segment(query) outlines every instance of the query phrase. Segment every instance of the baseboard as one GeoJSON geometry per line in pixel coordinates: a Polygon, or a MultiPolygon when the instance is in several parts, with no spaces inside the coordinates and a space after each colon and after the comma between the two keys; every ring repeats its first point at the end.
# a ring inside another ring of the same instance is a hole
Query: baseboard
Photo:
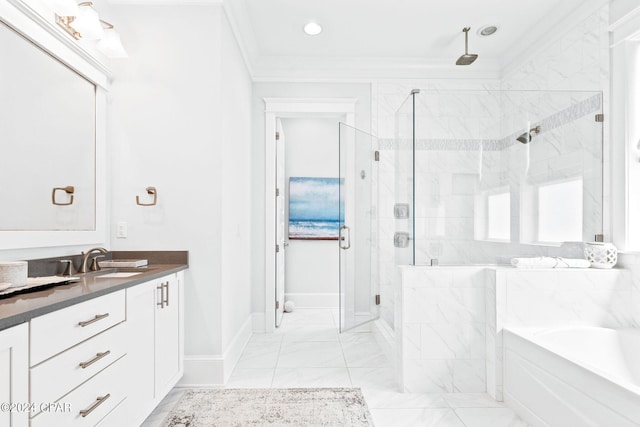
{"type": "Polygon", "coordinates": [[[373,322],[373,333],[376,340],[385,354],[396,367],[397,360],[395,336],[395,332],[384,319],[381,318],[373,322]]]}
{"type": "Polygon", "coordinates": [[[285,301],[292,300],[295,304],[296,308],[330,308],[335,309],[339,308],[339,293],[285,293],[285,301]]]}
{"type": "Polygon", "coordinates": [[[218,387],[224,385],[224,361],[222,355],[185,355],[184,360],[184,374],[177,387],[218,387]]]}
{"type": "Polygon", "coordinates": [[[224,353],[223,373],[224,379],[224,383],[226,384],[242,354],[252,334],[253,315],[249,315],[242,326],[232,340],[224,353]]]}
{"type": "Polygon", "coordinates": [[[245,322],[236,334],[223,355],[185,355],[184,360],[184,375],[177,385],[179,387],[218,387],[222,386],[227,382],[245,347],[252,334],[253,315],[248,317],[245,322]]]}
{"type": "Polygon", "coordinates": [[[257,313],[252,313],[252,331],[255,333],[264,333],[266,332],[265,321],[265,313],[263,312],[255,312],[257,313]]]}

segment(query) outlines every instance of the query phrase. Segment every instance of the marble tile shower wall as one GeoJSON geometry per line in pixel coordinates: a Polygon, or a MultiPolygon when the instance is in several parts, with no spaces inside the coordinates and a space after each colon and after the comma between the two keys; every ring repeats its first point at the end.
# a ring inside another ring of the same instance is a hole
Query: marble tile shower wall
{"type": "MultiPolygon", "coordinates": [[[[608,41],[608,6],[604,6],[589,17],[566,31],[561,38],[540,43],[527,59],[509,67],[502,79],[478,82],[472,80],[428,81],[405,83],[384,82],[372,84],[372,128],[381,141],[380,189],[380,220],[379,229],[380,273],[383,319],[393,327],[394,283],[398,283],[399,274],[394,274],[396,261],[394,256],[393,235],[397,222],[393,220],[394,186],[396,163],[394,144],[398,123],[396,113],[414,87],[433,91],[472,90],[567,90],[600,91],[604,92],[602,108],[606,111],[608,99],[609,60],[608,41]]],[[[481,157],[477,151],[469,150],[461,154],[438,152],[437,156],[427,156],[427,149],[442,148],[443,141],[458,137],[465,146],[473,147],[481,134],[486,147],[492,147],[486,141],[507,137],[524,125],[520,123],[510,129],[496,124],[506,119],[512,111],[507,108],[497,109],[489,103],[482,106],[454,102],[448,105],[435,105],[434,111],[444,110],[452,114],[439,129],[441,141],[428,145],[416,160],[419,173],[424,175],[417,184],[419,188],[429,191],[418,230],[437,237],[442,234],[443,228],[453,236],[473,236],[474,226],[469,213],[472,195],[477,189],[478,174],[482,172],[482,182],[495,186],[506,185],[513,177],[513,170],[500,170],[500,165],[517,163],[512,157],[518,157],[515,146],[501,151],[484,150],[481,157]],[[471,110],[488,113],[462,124],[454,120],[471,110]],[[438,202],[451,209],[455,216],[427,215],[433,212],[438,202]],[[496,112],[501,121],[484,119],[496,112]],[[451,173],[447,165],[456,169],[451,173]]],[[[580,249],[575,247],[552,248],[532,245],[510,245],[492,242],[477,242],[467,239],[451,238],[426,240],[417,255],[417,263],[423,263],[434,257],[459,263],[481,263],[507,259],[515,253],[524,256],[580,256],[580,249]]],[[[591,210],[590,205],[598,196],[597,190],[585,196],[585,222],[605,224],[604,233],[608,236],[608,211],[591,210]],[[594,217],[592,212],[602,212],[594,217]]],[[[576,124],[575,128],[547,134],[544,139],[550,148],[558,146],[564,132],[588,132],[588,125],[576,124]]],[[[571,174],[570,163],[566,162],[571,155],[568,149],[565,157],[557,156],[546,170],[554,169],[565,174],[571,174]]],[[[597,188],[602,179],[598,171],[585,168],[589,188],[597,188]]],[[[531,153],[530,166],[534,173],[538,167],[538,154],[542,155],[544,149],[531,153]]],[[[600,186],[604,206],[608,206],[608,186],[600,186]]],[[[608,142],[605,135],[604,171],[608,170],[607,146],[608,142]]],[[[519,231],[513,226],[512,235],[519,238],[519,231]]],[[[603,133],[608,136],[608,123],[605,121],[603,133]]],[[[512,224],[516,223],[517,212],[512,212],[512,224]]],[[[407,132],[399,136],[407,142],[407,132]]],[[[585,159],[586,166],[592,159],[585,159]]]]}
{"type": "Polygon", "coordinates": [[[400,292],[396,306],[396,339],[399,343],[400,352],[397,365],[400,369],[400,382],[403,392],[486,392],[485,340],[486,328],[485,299],[485,269],[478,267],[457,268],[453,267],[425,268],[403,267],[400,292]]]}

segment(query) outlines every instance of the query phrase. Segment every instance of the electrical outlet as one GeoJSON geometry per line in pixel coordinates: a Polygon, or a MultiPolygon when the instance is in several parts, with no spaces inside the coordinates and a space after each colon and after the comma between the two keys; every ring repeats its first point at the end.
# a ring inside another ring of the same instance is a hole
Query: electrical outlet
{"type": "Polygon", "coordinates": [[[124,221],[122,221],[117,223],[117,227],[116,236],[118,238],[127,238],[128,232],[128,223],[124,221]]]}

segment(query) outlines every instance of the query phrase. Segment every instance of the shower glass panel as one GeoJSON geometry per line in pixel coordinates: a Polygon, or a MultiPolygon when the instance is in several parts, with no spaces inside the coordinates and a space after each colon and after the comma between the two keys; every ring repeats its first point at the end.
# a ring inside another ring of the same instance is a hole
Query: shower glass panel
{"type": "MultiPolygon", "coordinates": [[[[395,168],[395,194],[397,199],[411,199],[411,262],[396,256],[396,264],[425,265],[437,259],[440,264],[507,263],[512,256],[582,256],[580,242],[593,240],[595,234],[603,234],[603,124],[597,120],[602,111],[602,93],[570,91],[447,91],[415,90],[396,113],[395,168]]],[[[393,230],[406,231],[407,225],[397,221],[393,230]]]]}
{"type": "Polygon", "coordinates": [[[341,123],[339,129],[339,159],[340,197],[339,224],[340,228],[339,239],[340,267],[340,331],[342,332],[379,318],[379,273],[377,236],[378,228],[377,206],[378,182],[378,139],[367,133],[341,123]]]}

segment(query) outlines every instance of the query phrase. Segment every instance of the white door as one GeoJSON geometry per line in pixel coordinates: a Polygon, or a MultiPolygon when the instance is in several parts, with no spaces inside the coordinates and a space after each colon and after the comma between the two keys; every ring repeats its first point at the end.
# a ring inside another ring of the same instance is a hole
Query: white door
{"type": "Polygon", "coordinates": [[[285,173],[285,139],[280,119],[276,119],[276,195],[276,257],[276,290],[275,294],[276,316],[275,323],[278,328],[281,324],[284,305],[285,283],[285,250],[287,245],[286,240],[285,207],[286,182],[285,173]]]}

